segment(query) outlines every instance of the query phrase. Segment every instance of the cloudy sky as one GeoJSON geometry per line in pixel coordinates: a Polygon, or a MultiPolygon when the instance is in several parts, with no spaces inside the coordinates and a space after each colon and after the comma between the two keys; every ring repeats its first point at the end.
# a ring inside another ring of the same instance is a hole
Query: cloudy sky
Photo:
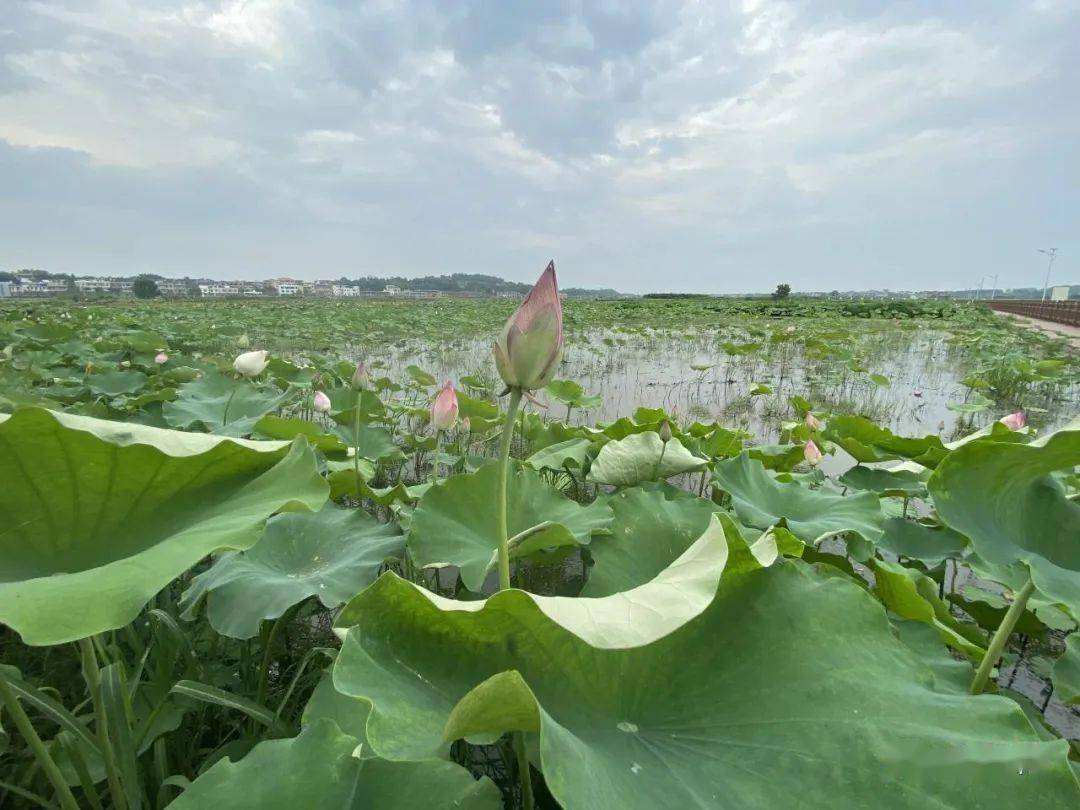
{"type": "Polygon", "coordinates": [[[39,267],[53,272],[319,278],[340,276],[480,272],[530,280],[554,256],[564,285],[650,290],[763,291],[785,281],[797,289],[966,288],[997,272],[1002,286],[1041,285],[1045,265],[1036,247],[1060,247],[1055,281],[1080,283],[1080,0],[833,2],[441,2],[325,0],[0,0],[0,269],[39,267]]]}

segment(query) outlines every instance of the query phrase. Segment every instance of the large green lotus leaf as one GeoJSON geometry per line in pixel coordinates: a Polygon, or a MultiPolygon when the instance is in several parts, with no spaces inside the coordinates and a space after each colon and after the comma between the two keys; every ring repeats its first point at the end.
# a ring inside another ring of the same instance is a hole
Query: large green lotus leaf
{"type": "Polygon", "coordinates": [[[397,578],[383,577],[351,605],[356,623],[348,633],[333,673],[336,688],[373,704],[366,731],[376,753],[391,758],[433,755],[454,735],[488,740],[499,730],[539,731],[539,759],[547,786],[561,806],[572,808],[872,807],[877,808],[1076,807],[1080,789],[1068,763],[1066,741],[1041,742],[1018,706],[1004,697],[961,695],[952,683],[937,686],[934,669],[895,635],[879,603],[843,576],[821,574],[796,561],[722,577],[714,600],[703,614],[649,645],[605,650],[580,639],[517,592],[506,592],[470,608],[434,597],[397,578]]]}
{"type": "Polygon", "coordinates": [[[895,471],[858,465],[843,474],[839,479],[839,483],[856,490],[875,492],[881,496],[890,496],[911,497],[924,495],[926,491],[926,481],[929,476],[929,470],[918,473],[908,470],[895,471]]]}
{"type": "Polygon", "coordinates": [[[901,517],[886,518],[884,525],[884,533],[878,541],[878,548],[892,552],[897,555],[918,560],[932,567],[946,559],[955,559],[961,557],[968,545],[967,539],[962,535],[946,527],[933,528],[924,524],[901,517]]]}
{"type": "Polygon", "coordinates": [[[1052,672],[1053,685],[1059,699],[1067,703],[1074,704],[1080,703],[1080,634],[1074,632],[1067,638],[1065,653],[1055,662],[1052,672]]]}
{"type": "Polygon", "coordinates": [[[938,436],[930,435],[920,438],[909,438],[898,436],[863,417],[857,416],[835,416],[830,418],[824,431],[824,437],[838,444],[858,461],[864,463],[877,462],[899,458],[909,459],[927,467],[935,467],[949,452],[938,436]]]}
{"type": "Polygon", "coordinates": [[[588,463],[592,443],[586,439],[574,438],[547,446],[539,450],[528,457],[525,463],[537,470],[546,469],[562,470],[568,467],[584,468],[588,463]]]}
{"type": "Polygon", "coordinates": [[[154,594],[205,555],[221,548],[247,548],[258,540],[267,517],[282,510],[318,509],[326,500],[327,486],[318,473],[312,450],[302,438],[295,443],[241,441],[28,408],[0,421],[0,514],[7,516],[0,537],[0,621],[14,628],[29,645],[59,644],[130,623],[154,594]]]}
{"type": "Polygon", "coordinates": [[[297,738],[261,742],[238,763],[223,758],[198,778],[169,806],[175,810],[204,810],[211,807],[260,810],[299,810],[304,807],[325,810],[389,810],[396,808],[426,808],[452,810],[499,810],[502,806],[500,791],[487,777],[476,781],[464,768],[449,762],[390,762],[374,759],[362,760],[353,755],[358,739],[342,732],[331,720],[321,719],[304,729],[297,738]]]}
{"type": "Polygon", "coordinates": [[[977,626],[962,623],[952,616],[948,604],[939,598],[937,584],[921,572],[884,560],[876,559],[873,564],[875,579],[875,592],[889,610],[902,618],[921,622],[935,628],[944,643],[978,662],[985,656],[985,641],[977,626]]]}
{"type": "MultiPolygon", "coordinates": [[[[456,475],[429,489],[422,497],[412,517],[407,547],[414,561],[421,566],[458,565],[463,583],[470,590],[479,592],[488,572],[495,564],[499,539],[495,503],[498,475],[497,464],[489,464],[472,473],[456,475]]],[[[545,546],[554,547],[571,543],[588,544],[593,533],[608,532],[613,516],[610,507],[600,501],[584,506],[567,498],[542,480],[536,471],[518,467],[510,471],[508,486],[508,531],[512,537],[546,522],[548,527],[530,538],[529,546],[517,550],[522,556],[531,549],[545,546]]]]}
{"type": "Polygon", "coordinates": [[[705,530],[718,507],[710,501],[694,497],[668,500],[662,492],[634,488],[619,491],[607,500],[614,513],[610,536],[597,537],[590,545],[589,553],[595,562],[581,596],[598,597],[628,590],[652,579],[684,552],[705,530]]]}
{"type": "Polygon", "coordinates": [[[314,595],[328,608],[340,606],[373,582],[386,558],[399,558],[404,550],[405,538],[394,525],[381,523],[363,511],[346,509],[328,503],[319,511],[278,515],[268,522],[263,536],[253,548],[221,556],[210,569],[196,577],[184,595],[183,602],[189,613],[205,595],[207,616],[215,631],[234,638],[250,638],[257,634],[261,621],[279,617],[290,607],[314,595]]]}
{"type": "Polygon", "coordinates": [[[633,486],[646,481],[668,478],[675,475],[702,469],[706,466],[706,460],[694,456],[674,437],[665,445],[657,433],[649,431],[610,441],[603,446],[590,468],[588,479],[595,482],[618,486],[633,486]]]}
{"type": "Polygon", "coordinates": [[[1080,503],[1070,500],[1062,483],[1051,472],[1071,469],[1080,463],[1080,423],[1027,445],[981,439],[957,448],[941,463],[928,483],[939,515],[947,525],[968,537],[976,554],[993,566],[1021,562],[1028,566],[1037,589],[1045,595],[1069,606],[1074,615],[1080,615],[1080,503]]]}
{"type": "Polygon", "coordinates": [[[794,482],[785,483],[773,479],[759,462],[752,460],[745,453],[736,458],[717,462],[714,472],[715,483],[731,496],[735,511],[744,522],[755,528],[766,529],[784,520],[788,530],[810,545],[830,535],[854,533],[870,543],[875,543],[882,533],[882,517],[878,497],[872,492],[863,492],[846,496],[831,492],[810,490],[794,482]]]}
{"type": "Polygon", "coordinates": [[[349,450],[341,438],[326,431],[318,424],[298,418],[285,418],[269,414],[260,418],[253,428],[253,438],[265,439],[291,440],[299,436],[304,436],[317,448],[327,456],[344,457],[349,450]]]}
{"type": "Polygon", "coordinates": [[[330,719],[345,733],[356,738],[360,744],[353,754],[362,759],[375,757],[366,741],[366,724],[370,709],[370,704],[360,699],[347,696],[336,690],[333,685],[332,674],[328,669],[321,673],[320,680],[305,706],[301,718],[301,726],[309,726],[321,719],[330,719]]]}
{"type": "Polygon", "coordinates": [[[263,388],[246,379],[229,377],[215,370],[209,370],[198,379],[180,386],[175,400],[164,404],[163,411],[166,422],[172,427],[186,429],[201,428],[220,435],[241,436],[251,432],[262,417],[278,408],[291,394],[263,388]]]}
{"type": "Polygon", "coordinates": [[[403,460],[405,456],[400,447],[396,445],[390,432],[386,428],[361,423],[358,433],[352,424],[335,426],[334,432],[348,447],[357,451],[360,457],[370,459],[374,461],[390,461],[403,460]]]}
{"type": "Polygon", "coordinates": [[[94,395],[116,396],[135,393],[141,390],[148,380],[148,376],[139,371],[113,370],[104,373],[88,375],[86,379],[86,384],[94,395]]]}

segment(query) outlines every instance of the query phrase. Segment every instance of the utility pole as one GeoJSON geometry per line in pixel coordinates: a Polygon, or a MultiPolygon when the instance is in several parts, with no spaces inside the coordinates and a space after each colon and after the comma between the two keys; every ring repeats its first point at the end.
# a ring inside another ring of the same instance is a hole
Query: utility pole
{"type": "Polygon", "coordinates": [[[1058,248],[1045,249],[1037,249],[1038,252],[1045,254],[1049,257],[1046,275],[1043,288],[1042,297],[1041,301],[1045,302],[1047,294],[1047,290],[1052,267],[1055,259],[1058,248]]]}
{"type": "Polygon", "coordinates": [[[993,288],[991,294],[991,300],[994,300],[996,296],[996,291],[998,283],[998,274],[994,274],[993,279],[993,288]]]}

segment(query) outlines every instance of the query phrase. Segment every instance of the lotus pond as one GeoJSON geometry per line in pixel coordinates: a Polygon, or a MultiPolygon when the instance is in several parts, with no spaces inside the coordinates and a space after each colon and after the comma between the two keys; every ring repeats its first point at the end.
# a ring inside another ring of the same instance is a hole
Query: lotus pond
{"type": "Polygon", "coordinates": [[[1074,350],[977,307],[953,302],[657,299],[564,303],[561,362],[543,386],[505,386],[490,351],[517,302],[492,300],[364,301],[6,302],[0,314],[0,807],[668,808],[1080,806],[1080,362],[1074,350]],[[447,379],[455,405],[435,396],[447,379]]]}

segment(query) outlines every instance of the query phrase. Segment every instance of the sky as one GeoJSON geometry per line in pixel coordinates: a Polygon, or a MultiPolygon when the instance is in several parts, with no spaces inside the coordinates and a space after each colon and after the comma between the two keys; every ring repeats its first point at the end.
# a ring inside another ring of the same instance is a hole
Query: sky
{"type": "Polygon", "coordinates": [[[997,274],[1000,287],[1041,286],[1047,264],[1037,248],[1060,248],[1052,282],[1080,284],[1080,0],[745,2],[414,2],[410,0],[0,0],[0,269],[35,268],[79,274],[320,278],[477,272],[528,282],[554,257],[563,286],[610,287],[623,291],[765,292],[784,282],[799,290],[971,288],[997,274]]]}

